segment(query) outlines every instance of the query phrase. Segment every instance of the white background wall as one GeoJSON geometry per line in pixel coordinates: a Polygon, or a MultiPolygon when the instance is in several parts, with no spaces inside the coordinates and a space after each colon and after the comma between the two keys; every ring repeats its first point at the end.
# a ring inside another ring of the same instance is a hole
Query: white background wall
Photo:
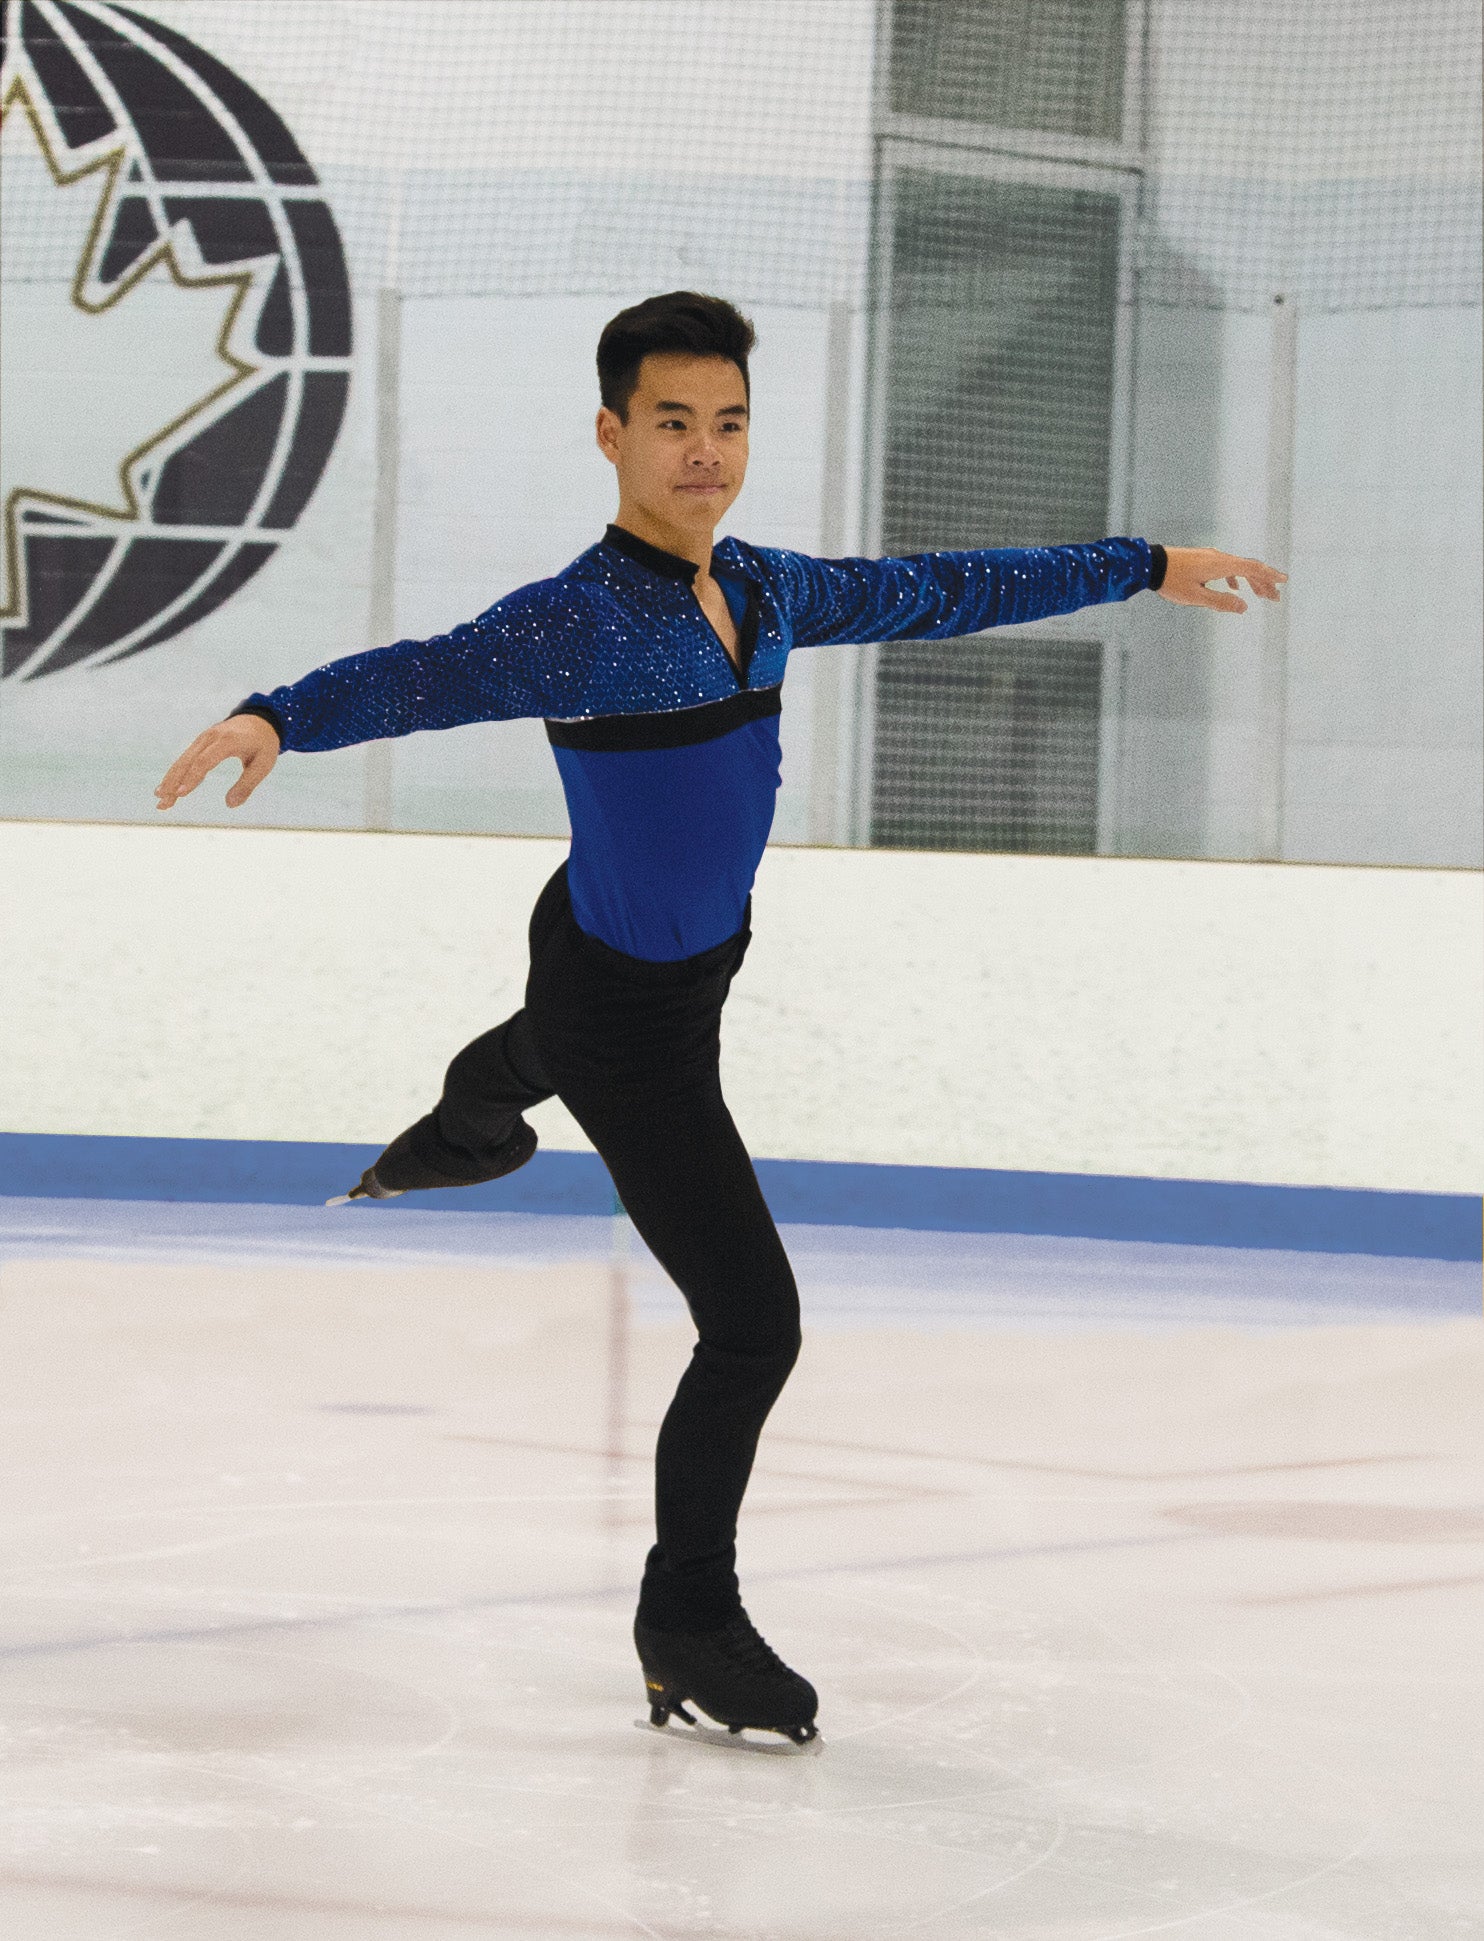
{"type": "MultiPolygon", "coordinates": [[[[765,859],[755,899],[755,943],[727,1010],[724,1051],[727,1092],[750,1147],[759,1155],[1446,1191],[1478,1191],[1484,1178],[1480,881],[1464,873],[773,848],[765,859]]],[[[143,828],[0,822],[0,1128],[23,1131],[383,1142],[431,1106],[450,1055],[521,1001],[528,910],[565,848],[559,841],[197,828],[166,822],[143,828]]],[[[575,1126],[554,1102],[534,1115],[548,1145],[580,1146],[575,1126]]],[[[268,787],[305,758],[286,757],[268,787]]]]}
{"type": "MultiPolygon", "coordinates": [[[[1480,600],[1484,561],[1484,493],[1479,428],[1484,402],[1478,310],[1438,308],[1298,316],[1292,557],[1272,562],[1290,572],[1284,856],[1295,860],[1476,866],[1484,859],[1484,694],[1480,600]]],[[[1127,853],[1251,857],[1258,848],[1260,617],[1202,614],[1147,600],[1130,617],[1118,847],[1127,853]]],[[[1141,320],[1132,522],[1134,529],[1176,545],[1208,545],[1264,556],[1272,321],[1266,313],[1150,309],[1141,320]]]]}

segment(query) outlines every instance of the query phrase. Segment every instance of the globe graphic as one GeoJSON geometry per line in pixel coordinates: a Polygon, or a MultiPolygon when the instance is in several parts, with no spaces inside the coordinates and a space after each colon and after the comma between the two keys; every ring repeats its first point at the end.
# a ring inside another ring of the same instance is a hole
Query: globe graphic
{"type": "Polygon", "coordinates": [[[176,637],[218,608],[265,567],[303,512],[334,448],[348,396],[352,326],[349,282],[339,230],[310,165],[278,113],[229,67],[170,27],[104,0],[0,0],[0,103],[29,118],[56,183],[92,175],[100,190],[98,213],[72,295],[81,311],[102,312],[171,254],[200,283],[235,284],[233,370],[215,398],[151,441],[125,471],[132,517],[62,496],[12,491],[4,509],[9,595],[0,623],[0,677],[40,678],[77,665],[135,655],[176,637]]]}

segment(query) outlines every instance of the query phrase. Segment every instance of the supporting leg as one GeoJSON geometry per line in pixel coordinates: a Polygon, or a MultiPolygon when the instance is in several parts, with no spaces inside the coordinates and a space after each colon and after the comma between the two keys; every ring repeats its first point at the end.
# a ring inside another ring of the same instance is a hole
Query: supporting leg
{"type": "Polygon", "coordinates": [[[651,1701],[667,1715],[690,1697],[737,1734],[754,1725],[801,1743],[812,1738],[816,1694],[757,1634],[741,1604],[735,1566],[737,1521],[762,1427],[800,1351],[799,1306],[793,1274],[741,1138],[723,1099],[719,1077],[719,1014],[748,942],[746,923],[727,943],[672,964],[625,958],[576,927],[561,870],[542,893],[531,924],[532,968],[526,996],[542,1066],[605,1162],[633,1225],[683,1293],[700,1339],[661,1428],[656,1459],[656,1537],[645,1572],[634,1633],[651,1701]]]}
{"type": "Polygon", "coordinates": [[[642,1622],[655,1629],[707,1631],[725,1624],[741,1606],[735,1563],[737,1522],[762,1428],[798,1357],[798,1340],[770,1354],[740,1355],[700,1340],[663,1420],[656,1446],[656,1541],[647,1558],[640,1603],[642,1622]]]}
{"type": "Polygon", "coordinates": [[[656,1451],[656,1542],[647,1561],[640,1606],[642,1622],[659,1630],[706,1630],[724,1625],[741,1607],[735,1567],[736,1524],[763,1425],[797,1358],[800,1345],[798,1297],[792,1270],[714,1073],[664,1098],[625,1111],[610,1096],[567,1099],[609,1167],[622,1202],[642,1238],[685,1295],[700,1337],[662,1425],[656,1451]]]}

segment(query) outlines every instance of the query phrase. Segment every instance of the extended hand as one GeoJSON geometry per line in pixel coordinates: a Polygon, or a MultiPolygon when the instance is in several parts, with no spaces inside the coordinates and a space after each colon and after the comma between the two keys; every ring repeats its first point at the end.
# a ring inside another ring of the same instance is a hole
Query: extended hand
{"type": "Polygon", "coordinates": [[[224,797],[227,807],[240,807],[275,765],[280,747],[278,736],[270,722],[260,716],[243,713],[219,722],[199,735],[169,769],[155,790],[158,810],[168,810],[181,797],[191,792],[220,762],[235,757],[242,762],[242,773],[224,797]]]}
{"type": "Polygon", "coordinates": [[[1177,604],[1201,606],[1227,612],[1245,613],[1246,602],[1234,594],[1240,578],[1246,580],[1255,596],[1274,601],[1279,599],[1278,587],[1288,576],[1258,560],[1230,555],[1212,548],[1166,548],[1168,562],[1165,578],[1158,590],[1160,596],[1177,604]],[[1211,590],[1207,583],[1222,578],[1233,592],[1225,593],[1211,590]]]}

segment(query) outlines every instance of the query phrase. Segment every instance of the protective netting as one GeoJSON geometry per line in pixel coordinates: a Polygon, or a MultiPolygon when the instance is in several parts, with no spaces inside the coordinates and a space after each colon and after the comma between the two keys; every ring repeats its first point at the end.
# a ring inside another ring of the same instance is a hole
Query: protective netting
{"type": "MultiPolygon", "coordinates": [[[[1479,13],[1467,0],[1337,0],[1296,8],[1284,0],[1156,0],[1146,14],[1123,0],[894,0],[766,0],[156,0],[136,16],[174,27],[244,76],[270,76],[274,106],[299,134],[334,202],[358,284],[391,282],[410,295],[605,294],[682,276],[727,287],[740,301],[812,303],[864,295],[875,135],[893,127],[1004,152],[1118,158],[1141,169],[1145,186],[1135,256],[1144,301],[1260,308],[1281,288],[1310,308],[1475,303],[1479,276],[1479,13]]],[[[36,52],[68,32],[87,35],[87,1],[9,0],[11,83],[36,79],[36,52]]],[[[19,219],[11,278],[48,274],[46,226],[19,219]]]]}
{"type": "Polygon", "coordinates": [[[1143,302],[1261,310],[1275,291],[1288,292],[1304,312],[1478,304],[1480,269],[1480,10],[1449,0],[1289,6],[1282,0],[1173,0],[1155,12],[1147,53],[1147,198],[1139,239],[1139,295],[1143,302]]]}
{"type": "Polygon", "coordinates": [[[1086,854],[1095,849],[1098,823],[1097,730],[1101,705],[1102,655],[1098,645],[1044,636],[1016,646],[990,639],[900,645],[881,658],[873,765],[872,837],[879,846],[1086,854]]]}
{"type": "MultiPolygon", "coordinates": [[[[815,437],[824,478],[809,513],[768,536],[813,549],[831,539],[875,550],[1073,540],[1165,521],[1154,537],[1209,540],[1230,494],[1217,478],[1162,488],[1267,356],[1218,340],[1220,319],[1265,320],[1280,292],[1305,320],[1469,309],[1480,290],[1480,21],[1472,0],[963,0],[144,0],[5,0],[4,284],[20,317],[26,289],[54,286],[101,315],[168,236],[190,235],[176,267],[252,284],[251,380],[205,429],[171,427],[149,463],[134,451],[134,526],[121,538],[120,508],[30,477],[50,432],[28,401],[47,380],[44,350],[6,351],[6,414],[6,437],[6,671],[26,679],[139,653],[200,625],[277,556],[335,447],[349,370],[372,371],[348,304],[392,291],[411,305],[529,303],[531,382],[538,382],[554,300],[620,302],[677,285],[714,290],[748,306],[860,328],[815,437]],[[126,131],[133,159],[104,204],[82,276],[76,230],[57,221],[58,184],[84,175],[126,131]]],[[[928,846],[1223,849],[1215,756],[1203,806],[1173,775],[1180,738],[1220,714],[1212,679],[1164,685],[1152,620],[1092,614],[1066,627],[1062,671],[1041,636],[883,656],[836,740],[872,752],[836,836],[928,846]],[[1123,713],[1124,807],[1135,761],[1152,779],[1120,830],[1107,824],[1110,711],[1123,713]]],[[[397,552],[409,583],[447,572],[413,534],[397,552]]],[[[1356,747],[1394,731],[1350,721],[1332,739],[1356,747]]],[[[0,738],[57,732],[25,721],[0,709],[0,738]]],[[[1456,719],[1457,684],[1433,711],[1456,719]]]]}
{"type": "Polygon", "coordinates": [[[1037,132],[1116,144],[1124,138],[1131,27],[1124,0],[1039,0],[1039,4],[980,4],[978,0],[897,0],[890,10],[890,61],[888,98],[892,114],[1023,132],[1037,132]]]}
{"type": "Polygon", "coordinates": [[[895,0],[890,100],[895,113],[978,128],[1004,148],[1030,133],[1140,149],[1146,191],[1134,250],[1142,301],[1259,310],[1281,289],[1309,310],[1476,303],[1479,295],[1479,10],[1447,0],[1395,7],[1382,0],[1295,6],[1284,0],[1159,0],[1146,13],[1119,0],[895,0]]]}

